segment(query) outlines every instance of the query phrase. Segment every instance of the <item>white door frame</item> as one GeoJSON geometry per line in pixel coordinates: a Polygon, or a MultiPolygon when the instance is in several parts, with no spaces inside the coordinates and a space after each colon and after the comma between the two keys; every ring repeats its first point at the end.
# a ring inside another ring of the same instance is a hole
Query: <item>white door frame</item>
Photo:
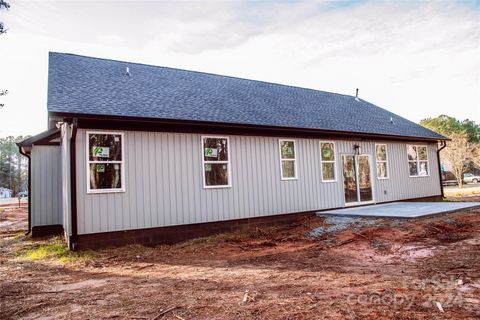
{"type": "Polygon", "coordinates": [[[341,162],[342,160],[341,166],[342,170],[341,174],[342,178],[342,189],[344,196],[343,198],[345,207],[362,205],[375,203],[375,194],[374,185],[372,177],[372,169],[371,154],[362,154],[358,155],[353,153],[341,153],[341,162]],[[355,174],[356,183],[357,201],[355,202],[346,202],[345,195],[344,167],[343,166],[344,156],[354,156],[355,174]],[[372,200],[366,201],[361,201],[360,198],[359,174],[358,166],[359,162],[357,157],[364,156],[368,157],[370,172],[370,180],[372,192],[372,200]]]}

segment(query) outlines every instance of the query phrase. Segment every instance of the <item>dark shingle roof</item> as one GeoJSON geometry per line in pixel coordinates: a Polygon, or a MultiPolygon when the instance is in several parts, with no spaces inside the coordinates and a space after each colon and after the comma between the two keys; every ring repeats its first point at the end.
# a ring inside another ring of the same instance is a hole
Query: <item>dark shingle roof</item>
{"type": "Polygon", "coordinates": [[[440,139],[444,137],[403,118],[363,100],[357,101],[351,96],[264,82],[183,70],[58,53],[49,53],[48,112],[105,115],[214,122],[310,129],[327,130],[440,139]],[[125,75],[127,65],[131,76],[125,75]],[[394,125],[389,121],[393,117],[394,125]]]}

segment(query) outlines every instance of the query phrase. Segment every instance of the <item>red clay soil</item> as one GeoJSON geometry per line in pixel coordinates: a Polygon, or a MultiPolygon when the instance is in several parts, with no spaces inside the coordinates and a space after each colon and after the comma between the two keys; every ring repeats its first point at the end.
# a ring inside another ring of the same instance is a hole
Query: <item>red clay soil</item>
{"type": "Polygon", "coordinates": [[[24,251],[59,242],[49,237],[36,242],[15,233],[19,230],[0,228],[0,319],[103,319],[107,318],[130,319],[416,319],[480,319],[480,212],[465,211],[415,220],[398,220],[378,219],[357,229],[348,228],[339,232],[314,238],[307,235],[314,228],[325,225],[324,218],[315,217],[307,218],[287,227],[258,229],[249,233],[233,233],[198,239],[177,245],[152,247],[130,246],[120,248],[68,254],[71,260],[62,262],[56,258],[33,260],[21,258],[24,251]]]}

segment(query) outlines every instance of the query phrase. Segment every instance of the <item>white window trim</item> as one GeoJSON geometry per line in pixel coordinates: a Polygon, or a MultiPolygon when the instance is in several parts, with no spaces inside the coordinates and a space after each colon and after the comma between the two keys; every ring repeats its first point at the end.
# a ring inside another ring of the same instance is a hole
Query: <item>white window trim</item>
{"type": "Polygon", "coordinates": [[[209,135],[207,136],[201,136],[201,151],[202,165],[203,187],[205,189],[212,189],[227,188],[231,188],[232,184],[231,167],[231,149],[230,140],[228,136],[221,136],[209,135]],[[204,140],[205,138],[223,139],[227,139],[227,153],[228,161],[205,161],[204,140]],[[205,165],[210,163],[221,164],[227,164],[228,184],[226,185],[206,185],[205,172],[205,165]]]}
{"type": "Polygon", "coordinates": [[[344,207],[348,207],[369,204],[376,203],[376,183],[373,182],[372,174],[372,170],[373,162],[371,161],[372,157],[371,154],[363,153],[358,155],[354,153],[340,153],[341,165],[342,169],[341,178],[343,198],[344,207]],[[368,157],[370,173],[370,177],[372,188],[372,200],[366,201],[358,201],[360,191],[357,184],[357,201],[348,203],[346,201],[344,193],[344,184],[345,182],[343,168],[343,156],[353,156],[355,159],[355,178],[357,182],[359,178],[358,161],[358,157],[362,156],[366,156],[368,157]]]}
{"type": "Polygon", "coordinates": [[[292,180],[298,180],[297,158],[296,140],[292,139],[279,139],[279,144],[278,142],[279,150],[280,168],[281,180],[285,181],[292,180]],[[293,142],[294,150],[294,158],[292,159],[283,159],[282,157],[281,146],[282,142],[293,142]],[[295,176],[293,177],[284,177],[283,174],[282,161],[293,161],[294,163],[294,172],[295,176]]]}
{"type": "Polygon", "coordinates": [[[375,167],[377,175],[377,179],[380,180],[387,180],[390,178],[390,174],[389,169],[390,168],[389,161],[389,153],[387,144],[383,143],[378,143],[380,144],[375,144],[375,167]],[[377,146],[385,146],[386,158],[386,160],[377,160],[377,146]],[[387,177],[379,177],[378,174],[378,168],[377,164],[380,163],[385,163],[386,165],[386,169],[387,177]]]}
{"type": "Polygon", "coordinates": [[[86,174],[87,194],[115,193],[125,192],[125,159],[124,136],[124,132],[112,131],[86,131],[86,139],[85,143],[86,155],[86,174]],[[89,139],[90,134],[121,135],[122,161],[100,161],[94,160],[90,161],[89,139]],[[102,163],[121,164],[121,188],[109,189],[90,189],[90,163],[102,163]]]}
{"type": "Polygon", "coordinates": [[[408,173],[410,178],[418,178],[429,177],[430,175],[430,169],[431,169],[429,161],[428,150],[428,146],[426,145],[422,145],[408,144],[406,145],[407,167],[408,173]],[[410,170],[409,163],[411,162],[416,162],[417,164],[417,174],[420,167],[420,165],[419,167],[420,162],[426,162],[427,164],[427,175],[410,175],[410,170]],[[415,160],[410,160],[408,157],[408,146],[412,146],[416,147],[417,159],[415,160]],[[418,147],[425,147],[427,159],[425,160],[420,160],[419,158],[418,147]]]}
{"type": "Polygon", "coordinates": [[[321,163],[320,170],[321,178],[322,182],[327,183],[334,183],[338,181],[337,166],[337,161],[336,146],[334,141],[323,140],[319,142],[320,158],[320,165],[321,163]],[[325,161],[322,158],[322,143],[329,143],[333,144],[334,152],[334,159],[332,162],[331,160],[325,161]],[[332,180],[328,180],[324,179],[323,174],[323,163],[333,163],[334,165],[334,179],[332,180]]]}

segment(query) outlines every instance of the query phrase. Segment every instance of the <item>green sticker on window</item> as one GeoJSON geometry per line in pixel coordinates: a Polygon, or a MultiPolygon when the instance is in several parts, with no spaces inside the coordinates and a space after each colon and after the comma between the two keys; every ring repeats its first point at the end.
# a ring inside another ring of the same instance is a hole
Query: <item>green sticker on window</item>
{"type": "Polygon", "coordinates": [[[93,150],[93,156],[96,157],[109,157],[109,147],[94,147],[93,150]]]}
{"type": "Polygon", "coordinates": [[[218,155],[218,149],[216,148],[205,148],[204,155],[205,153],[205,157],[215,157],[215,159],[218,155]]]}
{"type": "Polygon", "coordinates": [[[97,164],[96,167],[96,172],[100,173],[104,173],[105,171],[105,164],[97,164]]]}
{"type": "Polygon", "coordinates": [[[326,159],[330,159],[332,157],[332,153],[330,149],[325,149],[324,147],[323,152],[323,158],[326,159]]]}

